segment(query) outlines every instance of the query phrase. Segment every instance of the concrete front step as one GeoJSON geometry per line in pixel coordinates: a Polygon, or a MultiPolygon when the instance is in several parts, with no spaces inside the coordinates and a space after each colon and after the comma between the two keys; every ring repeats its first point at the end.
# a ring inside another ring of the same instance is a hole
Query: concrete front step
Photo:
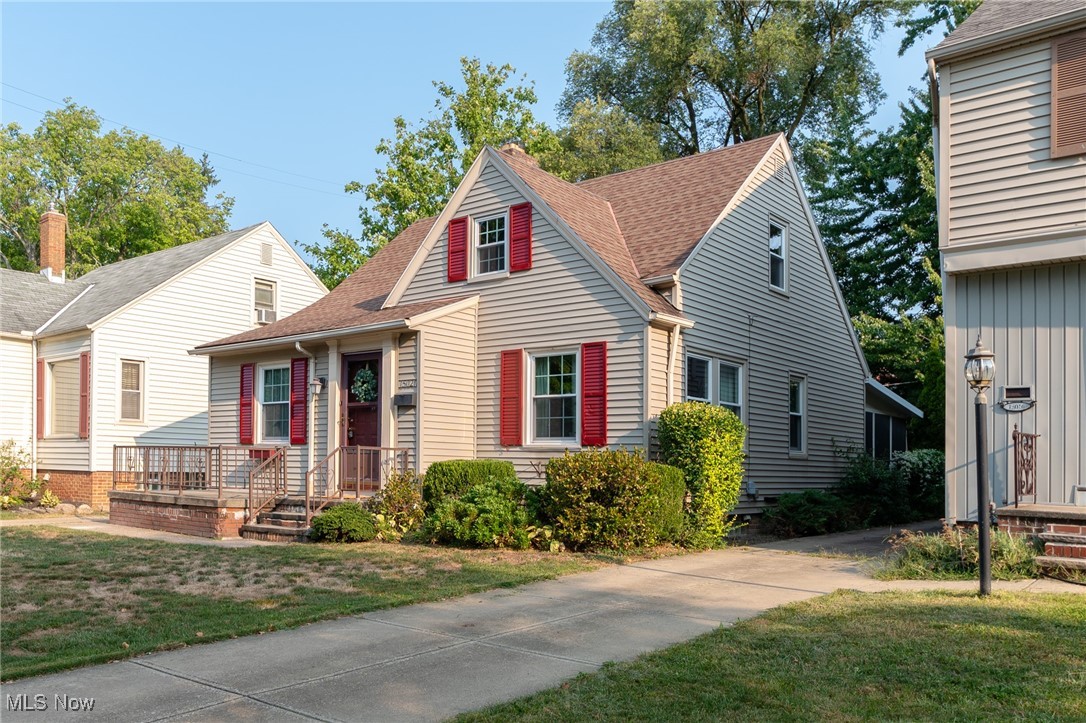
{"type": "Polygon", "coordinates": [[[1069,533],[1053,532],[1045,532],[1038,535],[1040,539],[1047,543],[1051,542],[1055,543],[1086,545],[1086,535],[1069,533]]]}
{"type": "Polygon", "coordinates": [[[1070,558],[1047,555],[1043,555],[1036,558],[1036,562],[1039,567],[1046,570],[1061,569],[1086,570],[1086,558],[1070,558]]]}
{"type": "Polygon", "coordinates": [[[249,523],[240,527],[240,536],[247,539],[282,542],[306,542],[310,531],[308,527],[290,528],[272,524],[249,523]]]}

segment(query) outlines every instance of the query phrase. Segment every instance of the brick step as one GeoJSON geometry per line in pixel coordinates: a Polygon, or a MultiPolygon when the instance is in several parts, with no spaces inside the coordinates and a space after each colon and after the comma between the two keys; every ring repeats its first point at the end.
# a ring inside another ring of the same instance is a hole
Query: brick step
{"type": "Polygon", "coordinates": [[[1049,542],[1086,545],[1086,535],[1081,534],[1050,532],[1045,532],[1038,535],[1039,538],[1047,543],[1049,542]]]}
{"type": "Polygon", "coordinates": [[[288,519],[278,519],[267,515],[263,513],[257,517],[257,524],[270,527],[277,527],[286,530],[291,530],[302,529],[306,527],[304,516],[300,520],[288,519]]]}
{"type": "Polygon", "coordinates": [[[1054,569],[1065,569],[1086,570],[1086,559],[1080,558],[1071,558],[1043,555],[1036,558],[1037,565],[1043,569],[1051,570],[1054,569]]]}
{"type": "Polygon", "coordinates": [[[308,538],[309,528],[289,528],[276,525],[257,523],[247,523],[240,528],[240,536],[247,539],[282,542],[305,542],[308,538]]]}
{"type": "Polygon", "coordinates": [[[304,511],[284,510],[280,508],[275,508],[274,510],[260,513],[260,516],[269,520],[294,521],[300,521],[304,522],[306,515],[304,511]]]}
{"type": "Polygon", "coordinates": [[[1086,560],[1086,544],[1072,544],[1053,542],[1046,542],[1045,547],[1045,555],[1049,556],[1065,558],[1080,559],[1086,560]]]}

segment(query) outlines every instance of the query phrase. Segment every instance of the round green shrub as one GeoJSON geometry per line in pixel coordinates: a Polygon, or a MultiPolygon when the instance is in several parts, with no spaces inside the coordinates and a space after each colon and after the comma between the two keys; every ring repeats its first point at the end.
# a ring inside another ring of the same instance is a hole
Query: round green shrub
{"type": "Polygon", "coordinates": [[[458,497],[444,497],[425,520],[423,528],[433,542],[476,547],[506,547],[516,549],[526,549],[530,543],[528,528],[532,522],[524,505],[527,487],[515,479],[490,478],[469,488],[458,497]]]}
{"type": "Polygon", "coordinates": [[[674,468],[646,461],[642,453],[623,450],[588,449],[549,460],[546,471],[547,482],[539,492],[540,517],[553,526],[555,538],[573,549],[627,549],[654,545],[664,541],[675,541],[682,527],[685,487],[681,471],[674,468]]]}
{"type": "Polygon", "coordinates": [[[443,499],[459,497],[470,488],[492,479],[504,482],[517,482],[516,471],[512,463],[504,460],[480,459],[478,460],[451,460],[435,462],[429,466],[424,477],[422,491],[425,513],[430,515],[443,499]]]}
{"type": "Polygon", "coordinates": [[[706,547],[721,544],[734,523],[727,515],[738,503],[743,476],[745,426],[735,414],[725,408],[698,402],[686,402],[669,406],[661,412],[658,423],[658,436],[663,462],[681,469],[691,498],[688,513],[688,544],[697,547],[706,547]]]}
{"type": "Polygon", "coordinates": [[[836,494],[823,490],[807,490],[801,493],[790,493],[782,494],[775,505],[765,509],[762,520],[765,532],[779,537],[794,537],[826,534],[850,529],[855,526],[846,501],[836,494]]]}
{"type": "Polygon", "coordinates": [[[364,542],[373,540],[377,533],[372,514],[364,509],[357,503],[352,502],[334,505],[312,519],[311,539],[321,542],[364,542]]]}

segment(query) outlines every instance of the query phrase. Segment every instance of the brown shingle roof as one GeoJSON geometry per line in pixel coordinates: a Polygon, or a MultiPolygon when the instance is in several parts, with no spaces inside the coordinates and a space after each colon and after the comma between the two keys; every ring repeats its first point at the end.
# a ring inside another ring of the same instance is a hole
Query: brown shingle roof
{"type": "Polygon", "coordinates": [[[382,309],[381,306],[433,225],[436,216],[417,221],[402,232],[327,295],[307,307],[279,321],[198,347],[203,349],[245,342],[257,341],[348,328],[397,320],[457,301],[462,297],[382,309]]]}
{"type": "Polygon", "coordinates": [[[578,186],[609,201],[630,253],[642,278],[675,273],[737,192],[742,184],[780,136],[776,134],[700,154],[581,182],[578,186]]]}
{"type": "Polygon", "coordinates": [[[1036,22],[1068,13],[1086,10],[1086,0],[1032,0],[1025,2],[1018,0],[986,0],[957,28],[927,53],[928,57],[938,57],[953,51],[960,44],[1020,27],[1024,30],[1036,22]]]}

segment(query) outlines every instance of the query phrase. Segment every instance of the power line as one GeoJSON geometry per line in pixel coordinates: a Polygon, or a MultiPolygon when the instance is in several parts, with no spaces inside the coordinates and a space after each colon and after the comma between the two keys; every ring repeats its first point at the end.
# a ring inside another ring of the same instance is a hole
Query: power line
{"type": "MultiPolygon", "coordinates": [[[[342,192],[338,193],[306,186],[270,178],[222,166],[218,166],[215,170],[220,170],[237,174],[268,182],[336,197],[351,198],[348,194],[342,192]]],[[[159,139],[175,143],[181,146],[186,146],[187,144],[127,126],[105,118],[95,113],[100,119],[116,125],[134,130],[159,139]]],[[[310,177],[279,170],[272,167],[264,166],[233,158],[224,154],[219,154],[212,151],[207,151],[197,146],[187,146],[210,154],[219,155],[223,157],[280,172],[298,176],[305,178],[310,177]]],[[[44,116],[47,112],[11,100],[8,98],[2,98],[3,102],[25,109],[44,116]]],[[[55,102],[47,98],[31,93],[30,94],[51,102],[55,102]]],[[[6,83],[0,82],[1,84],[13,87],[6,83]]],[[[332,183],[327,181],[321,181],[327,183],[332,183]]],[[[319,181],[322,179],[313,179],[319,181]]]]}
{"type": "MultiPolygon", "coordinates": [[[[245,160],[240,158],[160,135],[117,121],[105,117],[95,111],[91,111],[101,120],[123,128],[127,128],[161,140],[187,147],[230,160],[292,176],[340,187],[345,184],[311,176],[245,160]]],[[[13,85],[0,80],[0,84],[18,91],[46,101],[56,105],[66,105],[62,102],[13,85]]],[[[33,109],[5,99],[7,101],[29,110],[33,109]]]]}

